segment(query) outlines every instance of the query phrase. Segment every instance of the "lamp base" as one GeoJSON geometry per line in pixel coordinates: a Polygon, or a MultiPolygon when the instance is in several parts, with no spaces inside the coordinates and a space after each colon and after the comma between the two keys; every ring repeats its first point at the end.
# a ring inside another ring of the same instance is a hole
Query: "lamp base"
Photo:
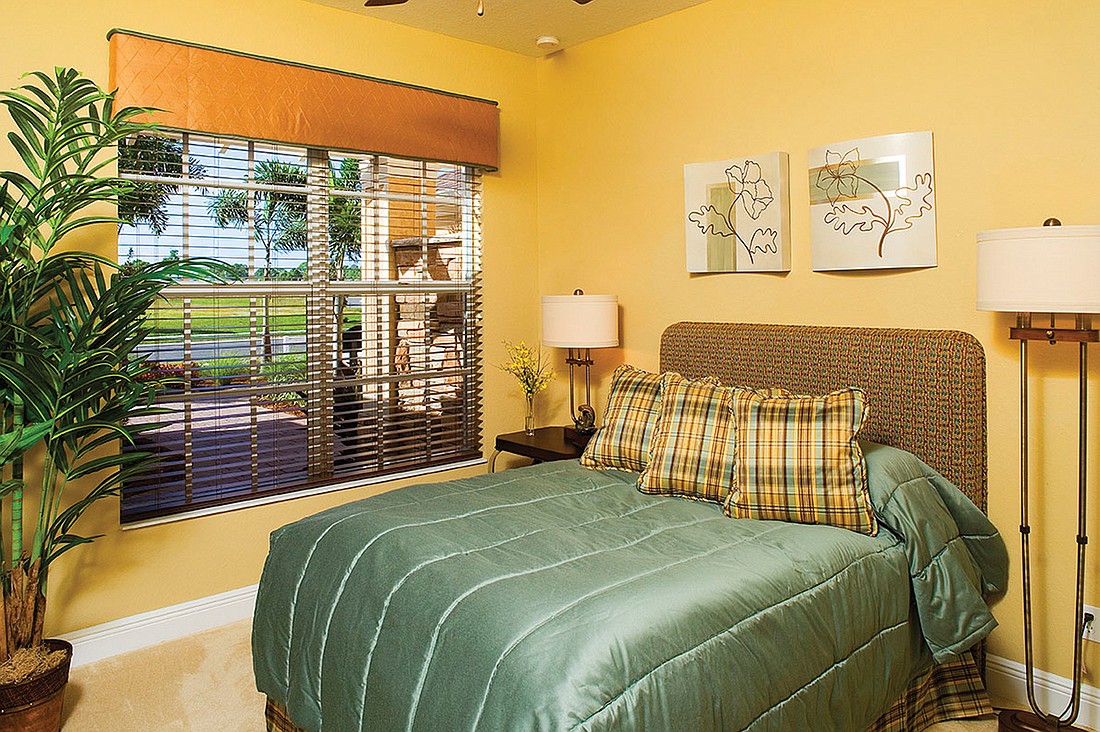
{"type": "Polygon", "coordinates": [[[1002,710],[998,717],[998,732],[1050,732],[1056,730],[1065,730],[1069,732],[1086,732],[1077,726],[1055,726],[1032,712],[1020,710],[1002,710]]]}
{"type": "Polygon", "coordinates": [[[596,432],[595,419],[595,411],[589,404],[581,404],[577,409],[573,421],[576,432],[580,434],[590,435],[596,432]]]}

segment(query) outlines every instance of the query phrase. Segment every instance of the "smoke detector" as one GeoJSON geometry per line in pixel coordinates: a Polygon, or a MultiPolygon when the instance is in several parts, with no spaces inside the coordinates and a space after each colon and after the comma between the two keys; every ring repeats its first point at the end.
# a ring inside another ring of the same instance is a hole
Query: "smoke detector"
{"type": "Polygon", "coordinates": [[[560,41],[555,35],[542,35],[537,38],[536,45],[539,49],[546,50],[551,50],[556,48],[560,45],[560,41]]]}

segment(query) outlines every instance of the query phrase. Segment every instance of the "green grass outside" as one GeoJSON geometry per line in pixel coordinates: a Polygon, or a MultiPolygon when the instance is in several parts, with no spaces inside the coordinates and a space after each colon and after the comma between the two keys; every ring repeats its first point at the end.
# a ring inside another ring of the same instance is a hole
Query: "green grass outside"
{"type": "MultiPolygon", "coordinates": [[[[193,334],[242,334],[248,332],[253,309],[248,297],[228,297],[224,298],[192,298],[191,329],[193,334]]],[[[306,325],[305,297],[272,296],[268,304],[270,330],[273,335],[303,333],[306,325]]],[[[164,336],[183,331],[184,307],[181,299],[174,298],[158,304],[153,310],[149,321],[153,334],[164,336]]],[[[345,324],[357,324],[361,322],[361,312],[355,308],[346,308],[345,313],[345,324]]],[[[254,310],[258,329],[262,328],[264,308],[263,298],[257,298],[254,310]]]]}

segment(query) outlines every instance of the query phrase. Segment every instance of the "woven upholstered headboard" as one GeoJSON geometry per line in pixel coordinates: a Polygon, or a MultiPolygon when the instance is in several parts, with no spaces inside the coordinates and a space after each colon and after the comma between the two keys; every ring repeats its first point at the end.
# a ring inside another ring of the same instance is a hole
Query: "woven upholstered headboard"
{"type": "Polygon", "coordinates": [[[986,419],[985,358],[982,346],[973,336],[959,331],[683,322],[668,326],[661,339],[661,371],[676,371],[687,377],[714,376],[727,385],[783,387],[800,393],[820,394],[849,386],[859,386],[866,394],[870,412],[860,437],[911,451],[961,488],[984,511],[986,507],[986,419]]]}

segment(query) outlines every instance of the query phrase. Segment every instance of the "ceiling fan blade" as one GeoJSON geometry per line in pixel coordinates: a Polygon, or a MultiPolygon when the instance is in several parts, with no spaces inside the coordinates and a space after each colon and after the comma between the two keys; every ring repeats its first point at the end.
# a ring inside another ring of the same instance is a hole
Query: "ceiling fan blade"
{"type": "Polygon", "coordinates": [[[378,7],[404,4],[408,0],[367,0],[363,3],[365,7],[378,7]]]}

